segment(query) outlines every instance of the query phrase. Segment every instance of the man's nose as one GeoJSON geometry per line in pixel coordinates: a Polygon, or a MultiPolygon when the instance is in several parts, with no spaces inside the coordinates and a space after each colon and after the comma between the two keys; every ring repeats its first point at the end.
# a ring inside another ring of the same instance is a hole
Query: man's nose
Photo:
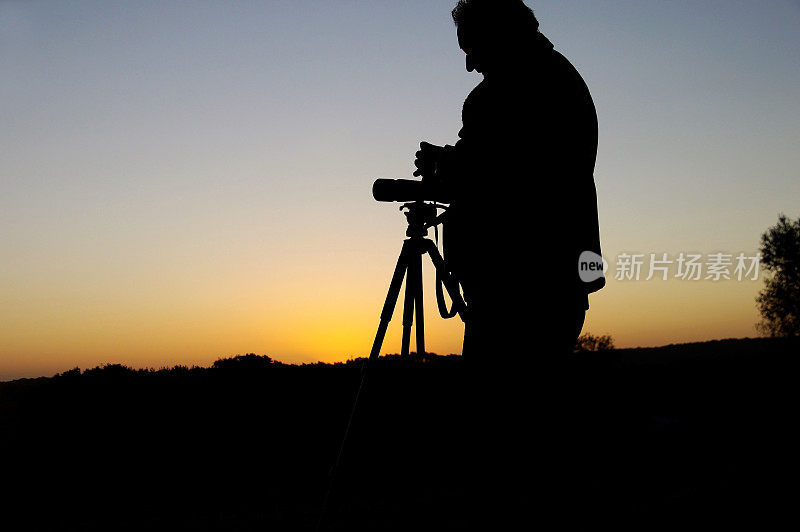
{"type": "Polygon", "coordinates": [[[468,72],[472,72],[475,68],[474,60],[473,59],[471,55],[467,54],[466,57],[466,69],[468,72]]]}

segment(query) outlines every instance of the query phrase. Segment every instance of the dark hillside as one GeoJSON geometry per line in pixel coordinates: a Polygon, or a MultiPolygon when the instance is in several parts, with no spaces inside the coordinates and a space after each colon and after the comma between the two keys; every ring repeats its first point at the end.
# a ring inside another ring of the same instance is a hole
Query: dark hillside
{"type": "MultiPolygon", "coordinates": [[[[116,365],[41,378],[0,383],[0,446],[4,457],[0,525],[5,530],[313,530],[327,483],[327,471],[333,461],[359,378],[360,363],[291,366],[249,355],[219,361],[211,368],[175,368],[168,370],[133,370],[116,365]]],[[[577,355],[547,376],[547,409],[557,422],[570,489],[563,524],[568,529],[686,530],[748,527],[764,529],[795,514],[797,385],[800,345],[797,340],[741,339],[577,355]]],[[[464,441],[481,430],[460,407],[468,395],[461,357],[413,356],[406,361],[397,356],[383,357],[373,366],[332,500],[329,529],[401,530],[419,528],[420,519],[440,529],[457,529],[469,522],[473,464],[485,458],[462,452],[464,441]]],[[[547,439],[545,428],[522,418],[519,422],[547,439]]]]}

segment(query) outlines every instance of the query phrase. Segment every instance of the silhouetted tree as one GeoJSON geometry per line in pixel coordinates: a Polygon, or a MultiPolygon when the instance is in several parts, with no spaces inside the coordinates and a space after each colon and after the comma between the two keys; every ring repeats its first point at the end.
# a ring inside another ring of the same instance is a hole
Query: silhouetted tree
{"type": "Polygon", "coordinates": [[[756,327],[761,333],[771,336],[800,336],[800,217],[794,222],[781,213],[778,223],[761,235],[761,266],[771,274],[765,280],[765,287],[756,299],[763,320],[756,327]]]}
{"type": "Polygon", "coordinates": [[[122,364],[115,363],[113,364],[104,364],[90,369],[86,369],[82,374],[96,376],[101,375],[107,377],[120,377],[134,375],[137,371],[122,364]]]}
{"type": "Polygon", "coordinates": [[[603,351],[612,350],[615,348],[613,340],[610,335],[600,335],[596,336],[589,333],[580,334],[576,344],[576,351],[603,351]]]}
{"type": "Polygon", "coordinates": [[[222,358],[215,361],[212,366],[214,369],[240,371],[255,371],[262,370],[269,367],[274,363],[270,357],[265,355],[261,356],[252,353],[244,355],[240,355],[230,358],[222,358]]]}
{"type": "Polygon", "coordinates": [[[57,377],[71,378],[80,377],[81,373],[81,369],[79,367],[75,367],[71,369],[54,375],[57,377]]]}

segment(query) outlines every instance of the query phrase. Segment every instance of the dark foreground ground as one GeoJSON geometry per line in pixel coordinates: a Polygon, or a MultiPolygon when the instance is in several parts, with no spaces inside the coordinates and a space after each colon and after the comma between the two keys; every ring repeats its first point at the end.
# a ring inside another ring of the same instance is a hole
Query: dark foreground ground
{"type": "MultiPolygon", "coordinates": [[[[465,378],[461,357],[383,358],[373,366],[330,501],[325,530],[394,530],[461,529],[476,522],[475,511],[514,515],[519,530],[762,530],[797,529],[797,383],[800,354],[799,342],[755,338],[578,355],[534,382],[547,393],[531,394],[544,408],[514,410],[505,422],[516,424],[522,445],[505,447],[503,432],[483,431],[483,421],[464,409],[465,397],[488,397],[504,387],[495,375],[493,386],[465,378]],[[507,491],[527,491],[527,499],[504,507],[478,473],[488,463],[511,469],[498,476],[515,483],[507,491]],[[512,455],[525,448],[530,467],[514,470],[512,455]],[[557,477],[559,489],[549,490],[548,479],[557,477]]],[[[0,384],[0,530],[315,530],[328,483],[327,473],[334,459],[359,379],[360,364],[284,366],[253,355],[220,361],[212,368],[135,371],[116,366],[0,384]]]]}

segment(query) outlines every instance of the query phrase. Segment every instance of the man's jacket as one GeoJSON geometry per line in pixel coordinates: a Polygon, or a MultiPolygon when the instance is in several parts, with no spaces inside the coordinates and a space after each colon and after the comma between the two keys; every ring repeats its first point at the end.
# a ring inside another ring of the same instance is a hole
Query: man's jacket
{"type": "Polygon", "coordinates": [[[436,176],[453,198],[444,231],[445,256],[449,266],[462,281],[467,296],[497,289],[491,277],[518,278],[537,297],[588,308],[588,294],[600,289],[605,283],[603,277],[592,283],[581,282],[578,273],[578,257],[587,250],[600,254],[597,203],[593,174],[597,148],[598,129],[595,108],[586,84],[572,65],[546,39],[510,70],[490,74],[469,94],[463,106],[460,139],[454,146],[446,146],[436,176]]]}

